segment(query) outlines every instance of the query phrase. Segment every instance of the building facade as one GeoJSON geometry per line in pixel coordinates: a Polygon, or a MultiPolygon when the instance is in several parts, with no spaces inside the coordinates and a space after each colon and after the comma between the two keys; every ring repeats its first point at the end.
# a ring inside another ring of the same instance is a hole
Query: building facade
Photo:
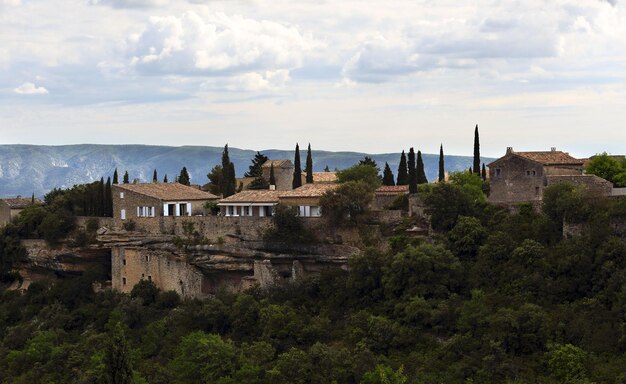
{"type": "MultiPolygon", "coordinates": [[[[15,198],[10,198],[0,199],[0,227],[4,226],[11,222],[15,217],[17,217],[22,210],[31,204],[33,204],[32,198],[23,198],[19,196],[15,198]]],[[[39,200],[35,200],[36,205],[40,203],[39,200]]]]}

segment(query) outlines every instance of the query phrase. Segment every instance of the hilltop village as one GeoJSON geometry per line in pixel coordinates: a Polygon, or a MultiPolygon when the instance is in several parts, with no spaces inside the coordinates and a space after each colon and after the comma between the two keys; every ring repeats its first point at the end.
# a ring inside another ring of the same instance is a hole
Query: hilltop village
{"type": "Polygon", "coordinates": [[[151,182],[133,180],[126,171],[120,179],[115,169],[112,179],[52,191],[43,198],[1,198],[0,204],[0,383],[100,383],[377,383],[562,383],[623,382],[626,357],[626,157],[602,154],[580,159],[556,148],[530,152],[507,148],[500,158],[482,164],[476,128],[474,161],[466,171],[448,172],[442,146],[437,180],[426,180],[421,151],[402,151],[396,172],[368,157],[343,170],[314,172],[311,151],[307,150],[303,170],[298,150],[293,159],[269,158],[257,152],[245,176],[237,179],[226,146],[220,164],[210,169],[206,185],[193,185],[184,167],[172,183],[155,172],[151,182]]]}

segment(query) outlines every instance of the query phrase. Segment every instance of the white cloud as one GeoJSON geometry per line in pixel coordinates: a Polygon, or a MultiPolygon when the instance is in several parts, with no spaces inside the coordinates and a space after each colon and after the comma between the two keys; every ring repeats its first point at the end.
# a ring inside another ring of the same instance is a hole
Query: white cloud
{"type": "Polygon", "coordinates": [[[180,16],[152,17],[145,30],[138,36],[131,38],[129,53],[132,57],[131,64],[139,73],[218,76],[239,76],[250,72],[275,71],[286,71],[300,67],[307,52],[320,45],[308,34],[303,34],[294,26],[271,21],[260,21],[236,15],[230,16],[223,13],[208,13],[204,15],[190,11],[180,16]]]}
{"type": "Polygon", "coordinates": [[[39,87],[34,84],[30,82],[27,82],[14,89],[14,93],[15,92],[19,94],[31,95],[38,94],[47,94],[49,93],[47,89],[41,86],[39,86],[39,87]]]}
{"type": "Polygon", "coordinates": [[[96,5],[100,5],[109,6],[115,8],[142,8],[157,7],[166,5],[171,2],[168,0],[89,0],[89,4],[96,5]]]}

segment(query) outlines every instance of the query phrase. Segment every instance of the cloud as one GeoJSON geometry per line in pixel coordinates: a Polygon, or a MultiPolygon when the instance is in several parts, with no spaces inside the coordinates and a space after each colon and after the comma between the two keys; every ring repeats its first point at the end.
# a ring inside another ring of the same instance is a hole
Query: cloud
{"type": "Polygon", "coordinates": [[[43,87],[38,87],[34,84],[30,82],[27,82],[14,89],[14,93],[15,92],[19,94],[31,95],[38,94],[47,94],[49,93],[47,89],[43,87]]]}
{"type": "Polygon", "coordinates": [[[109,6],[113,8],[147,8],[163,6],[169,4],[170,0],[89,0],[89,4],[94,5],[98,5],[109,6]]]}
{"type": "Polygon", "coordinates": [[[236,15],[232,17],[222,13],[210,13],[203,16],[191,11],[180,16],[152,17],[144,32],[129,41],[131,61],[130,67],[142,74],[202,75],[207,76],[234,76],[254,72],[289,70],[300,67],[307,52],[314,49],[319,45],[310,34],[303,34],[294,26],[271,21],[260,21],[236,15]]]}

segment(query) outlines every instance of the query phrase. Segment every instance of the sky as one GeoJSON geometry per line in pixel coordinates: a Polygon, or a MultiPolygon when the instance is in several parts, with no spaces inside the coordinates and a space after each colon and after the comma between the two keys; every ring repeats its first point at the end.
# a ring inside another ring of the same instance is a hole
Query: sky
{"type": "Polygon", "coordinates": [[[438,153],[440,143],[447,154],[472,155],[474,125],[479,124],[482,155],[499,158],[510,145],[518,150],[546,150],[553,146],[581,157],[601,152],[626,153],[626,3],[622,0],[544,1],[350,0],[0,0],[0,144],[136,144],[229,146],[248,149],[287,149],[309,141],[314,149],[356,151],[374,153],[398,152],[412,146],[426,153],[438,153]]]}

